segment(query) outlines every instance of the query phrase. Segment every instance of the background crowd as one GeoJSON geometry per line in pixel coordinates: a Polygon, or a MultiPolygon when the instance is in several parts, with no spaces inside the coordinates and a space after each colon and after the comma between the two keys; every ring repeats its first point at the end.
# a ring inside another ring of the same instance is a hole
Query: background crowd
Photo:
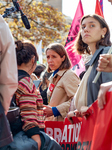
{"type": "Polygon", "coordinates": [[[102,110],[106,104],[105,94],[112,86],[112,55],[107,53],[111,46],[110,35],[109,28],[105,20],[101,17],[95,14],[91,15],[87,15],[82,17],[80,24],[80,30],[76,39],[75,44],[75,49],[80,55],[87,54],[87,56],[91,56],[88,61],[85,65],[86,71],[82,74],[80,79],[74,72],[71,68],[71,63],[64,47],[62,44],[57,43],[49,44],[46,50],[47,67],[42,64],[37,64],[39,57],[36,50],[35,46],[29,41],[21,41],[19,40],[14,42],[12,35],[8,26],[4,19],[0,16],[0,61],[0,150],[19,150],[17,149],[24,150],[24,149],[31,150],[41,150],[46,149],[51,150],[62,150],[61,146],[53,139],[44,132],[45,125],[45,121],[64,121],[66,116],[72,124],[72,118],[75,114],[76,117],[82,117],[88,115],[87,111],[91,104],[98,98],[98,105],[102,110]],[[7,119],[9,111],[9,107],[14,108],[12,114],[16,107],[19,111],[17,116],[11,120],[7,119]],[[98,71],[102,72],[98,79],[96,83],[92,83],[98,71]]]}

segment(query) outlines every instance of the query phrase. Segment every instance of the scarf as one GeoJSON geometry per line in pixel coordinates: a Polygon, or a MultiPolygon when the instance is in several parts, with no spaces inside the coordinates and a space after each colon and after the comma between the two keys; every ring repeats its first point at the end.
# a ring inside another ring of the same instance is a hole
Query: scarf
{"type": "Polygon", "coordinates": [[[72,106],[73,104],[72,109],[72,110],[74,109],[78,109],[76,110],[80,111],[81,106],[87,106],[87,84],[88,78],[92,69],[93,66],[89,66],[88,70],[87,70],[82,79],[76,93],[72,101],[72,106]]]}

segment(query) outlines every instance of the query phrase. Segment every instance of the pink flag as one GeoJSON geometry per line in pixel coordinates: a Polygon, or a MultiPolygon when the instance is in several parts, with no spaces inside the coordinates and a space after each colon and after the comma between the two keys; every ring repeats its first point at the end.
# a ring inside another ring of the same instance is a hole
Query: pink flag
{"type": "MultiPolygon", "coordinates": [[[[65,48],[67,51],[69,57],[71,61],[72,65],[73,66],[77,65],[79,63],[81,59],[81,55],[77,54],[78,53],[74,51],[73,46],[78,33],[80,28],[80,21],[84,14],[81,0],[79,0],[79,1],[75,15],[71,25],[71,28],[70,28],[68,36],[66,41],[65,48]]],[[[77,67],[80,68],[80,67],[81,66],[77,67]]],[[[80,73],[76,74],[79,75],[79,74],[80,73]]],[[[81,70],[80,71],[81,73],[81,70]]]]}
{"type": "Polygon", "coordinates": [[[78,64],[81,58],[81,54],[80,56],[77,52],[74,52],[73,45],[74,47],[75,38],[73,41],[69,42],[65,48],[68,54],[70,60],[72,64],[72,67],[77,64],[78,64]]]}
{"type": "Polygon", "coordinates": [[[84,14],[83,12],[83,8],[82,5],[81,0],[79,0],[79,1],[75,15],[71,25],[71,27],[69,31],[69,32],[66,42],[65,47],[69,45],[69,41],[70,42],[75,40],[79,30],[80,26],[80,21],[84,14]]]}

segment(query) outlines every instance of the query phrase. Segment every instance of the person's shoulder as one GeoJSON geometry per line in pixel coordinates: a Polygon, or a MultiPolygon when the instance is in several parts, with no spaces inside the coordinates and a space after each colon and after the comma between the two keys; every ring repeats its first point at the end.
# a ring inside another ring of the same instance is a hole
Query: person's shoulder
{"type": "Polygon", "coordinates": [[[71,78],[75,78],[73,77],[77,78],[78,78],[78,77],[75,72],[71,69],[68,69],[65,74],[65,77],[68,78],[68,77],[71,78]]]}
{"type": "Polygon", "coordinates": [[[33,73],[31,75],[32,80],[38,80],[37,76],[33,73]]]}
{"type": "Polygon", "coordinates": [[[20,79],[19,83],[24,83],[25,85],[29,85],[29,83],[31,87],[33,84],[34,84],[32,78],[27,76],[25,77],[24,77],[21,79],[20,79]]]}
{"type": "Polygon", "coordinates": [[[66,72],[66,74],[70,74],[77,75],[75,73],[72,69],[68,69],[66,72]]]}
{"type": "Polygon", "coordinates": [[[104,47],[102,53],[103,54],[109,53],[108,52],[110,48],[110,46],[106,46],[108,47],[104,47]]]}
{"type": "MultiPolygon", "coordinates": [[[[37,95],[36,88],[34,84],[32,79],[29,77],[24,77],[21,79],[20,80],[18,84],[18,86],[17,93],[23,94],[22,93],[24,94],[22,95],[29,95],[29,97],[35,95],[36,97],[37,95]],[[33,94],[34,95],[32,95],[32,94],[33,94]]],[[[39,98],[39,93],[38,96],[39,98]]]]}
{"type": "Polygon", "coordinates": [[[32,93],[33,92],[34,93],[36,89],[34,85],[33,80],[32,81],[31,77],[24,77],[21,79],[20,80],[18,83],[20,84],[18,84],[18,88],[23,91],[25,92],[23,93],[30,93],[28,92],[32,93]]]}

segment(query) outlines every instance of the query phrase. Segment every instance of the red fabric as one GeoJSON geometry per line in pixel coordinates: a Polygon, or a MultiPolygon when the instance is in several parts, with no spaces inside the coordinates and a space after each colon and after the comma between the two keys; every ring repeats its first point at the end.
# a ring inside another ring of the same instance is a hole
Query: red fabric
{"type": "Polygon", "coordinates": [[[98,109],[98,113],[96,119],[96,123],[94,128],[94,132],[92,141],[91,150],[112,150],[112,91],[110,92],[108,92],[106,96],[107,102],[107,104],[106,104],[104,109],[102,110],[98,109]]]}
{"type": "Polygon", "coordinates": [[[79,136],[79,137],[77,145],[77,149],[80,150],[84,149],[84,150],[89,147],[91,146],[92,137],[93,135],[94,127],[96,119],[98,106],[97,105],[97,101],[93,103],[93,104],[89,109],[90,112],[91,110],[91,114],[90,115],[86,120],[83,116],[81,130],[79,136]]]}
{"type": "Polygon", "coordinates": [[[66,118],[64,122],[52,121],[46,121],[45,124],[46,125],[45,132],[49,134],[51,136],[58,142],[59,142],[62,148],[63,149],[76,150],[112,150],[112,109],[111,111],[112,103],[112,90],[111,92],[107,92],[106,96],[107,102],[103,110],[99,109],[97,100],[92,104],[88,111],[90,112],[90,116],[86,119],[83,117],[84,118],[79,118],[73,117],[74,124],[73,125],[71,124],[70,123],[67,118],[66,118]],[[82,120],[82,124],[81,122],[82,120]]]}
{"type": "Polygon", "coordinates": [[[63,150],[67,149],[66,150],[70,149],[68,150],[76,150],[77,145],[77,141],[78,139],[81,126],[81,120],[75,117],[72,119],[74,120],[74,124],[71,124],[66,117],[64,122],[60,121],[46,121],[45,124],[46,125],[45,132],[55,139],[61,146],[63,150]]]}
{"type": "Polygon", "coordinates": [[[60,143],[62,134],[63,126],[64,125],[62,121],[45,121],[45,131],[48,135],[52,137],[59,143],[60,143]]]}
{"type": "Polygon", "coordinates": [[[112,92],[108,92],[106,96],[107,100],[107,104],[106,104],[104,109],[102,110],[101,111],[98,107],[97,101],[93,103],[91,107],[89,108],[91,112],[90,116],[87,119],[87,120],[83,117],[81,129],[79,136],[78,142],[77,145],[77,150],[83,150],[81,149],[87,150],[85,149],[94,150],[112,150],[112,109],[111,111],[112,103],[112,92]]]}
{"type": "Polygon", "coordinates": [[[54,84],[50,83],[49,85],[49,89],[52,93],[55,86],[54,84]]]}
{"type": "Polygon", "coordinates": [[[99,0],[96,0],[96,1],[95,14],[97,14],[103,17],[104,19],[104,17],[101,7],[99,0]]]}

